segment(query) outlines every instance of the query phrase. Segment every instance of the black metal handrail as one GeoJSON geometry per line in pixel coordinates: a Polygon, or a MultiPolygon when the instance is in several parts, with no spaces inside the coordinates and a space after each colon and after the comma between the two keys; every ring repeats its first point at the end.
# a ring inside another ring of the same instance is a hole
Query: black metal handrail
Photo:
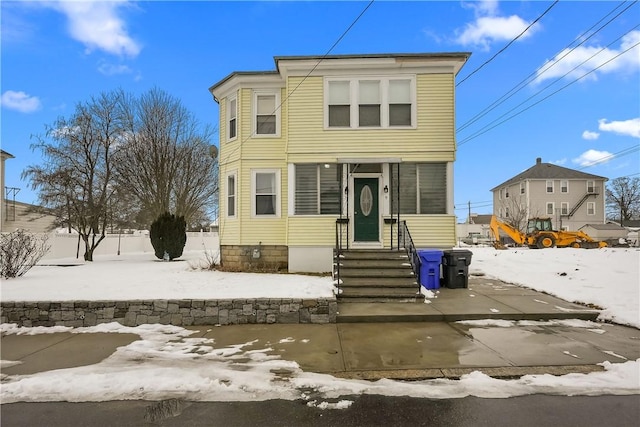
{"type": "Polygon", "coordinates": [[[341,279],[340,274],[340,266],[341,260],[343,253],[343,242],[345,241],[344,236],[345,235],[344,228],[346,225],[346,249],[349,250],[349,245],[348,226],[349,222],[348,218],[336,218],[335,235],[336,240],[335,247],[335,259],[334,278],[335,284],[337,288],[337,296],[340,292],[341,279]]]}
{"type": "Polygon", "coordinates": [[[412,268],[417,281],[418,292],[420,292],[420,277],[421,261],[407,225],[406,220],[403,220],[398,228],[399,240],[399,246],[401,243],[405,250],[406,250],[409,257],[412,268]]]}

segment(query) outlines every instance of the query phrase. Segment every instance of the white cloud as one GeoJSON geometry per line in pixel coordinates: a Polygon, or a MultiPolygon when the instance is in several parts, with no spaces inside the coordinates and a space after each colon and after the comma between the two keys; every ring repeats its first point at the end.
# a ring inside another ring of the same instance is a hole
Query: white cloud
{"type": "MultiPolygon", "coordinates": [[[[465,28],[456,30],[456,42],[466,46],[476,46],[487,50],[493,42],[500,41],[510,41],[516,37],[525,30],[530,23],[516,15],[505,17],[499,15],[497,0],[488,1],[469,3],[463,3],[463,6],[474,10],[476,17],[476,21],[466,24],[465,28]]],[[[529,37],[536,31],[539,26],[535,25],[522,35],[521,39],[529,37]]]]}
{"type": "Polygon", "coordinates": [[[556,165],[562,165],[566,164],[567,160],[566,158],[565,158],[549,162],[556,165]]]}
{"type": "Polygon", "coordinates": [[[600,74],[615,73],[630,73],[640,70],[640,45],[632,47],[640,42],[640,31],[633,31],[623,37],[618,49],[596,46],[580,46],[573,50],[565,49],[551,60],[547,60],[537,72],[536,82],[562,77],[576,79],[597,68],[595,72],[588,75],[584,80],[596,80],[600,74]],[[623,54],[626,49],[631,49],[623,54]],[[611,61],[604,65],[607,61],[611,61]]]}
{"type": "Polygon", "coordinates": [[[615,121],[607,122],[607,119],[603,119],[599,120],[599,130],[607,132],[612,132],[621,135],[630,136],[636,138],[640,138],[640,117],[624,121],[615,121]]]}
{"type": "Polygon", "coordinates": [[[605,163],[613,158],[613,154],[606,151],[601,151],[590,149],[571,161],[581,166],[588,166],[593,165],[597,163],[605,163]]]}
{"type": "Polygon", "coordinates": [[[586,130],[582,133],[582,138],[586,140],[596,140],[598,139],[600,135],[598,132],[594,132],[586,130]]]}
{"type": "Polygon", "coordinates": [[[132,73],[131,68],[126,65],[120,64],[112,64],[102,61],[98,67],[98,71],[103,74],[109,76],[123,74],[128,74],[132,73]]]}
{"type": "Polygon", "coordinates": [[[47,4],[66,15],[68,22],[68,28],[72,37],[85,45],[88,52],[98,49],[114,55],[136,57],[142,48],[128,33],[125,22],[120,15],[121,9],[129,4],[127,1],[104,2],[100,1],[62,1],[47,4]]]}
{"type": "Polygon", "coordinates": [[[1,105],[6,108],[24,113],[31,113],[41,109],[41,102],[38,97],[29,95],[25,92],[8,90],[3,93],[0,99],[1,105]]]}

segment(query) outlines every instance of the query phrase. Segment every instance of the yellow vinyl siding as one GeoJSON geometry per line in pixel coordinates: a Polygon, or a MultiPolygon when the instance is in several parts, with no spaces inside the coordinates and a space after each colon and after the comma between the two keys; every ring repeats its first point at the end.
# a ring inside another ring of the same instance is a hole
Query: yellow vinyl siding
{"type": "Polygon", "coordinates": [[[401,157],[404,161],[445,160],[453,160],[455,147],[454,141],[453,86],[453,76],[445,74],[428,74],[416,76],[417,94],[417,127],[413,129],[350,129],[346,130],[324,129],[324,111],[323,88],[324,81],[322,77],[309,77],[303,83],[301,77],[289,77],[287,92],[297,88],[288,100],[288,109],[289,135],[287,149],[290,162],[298,156],[315,155],[326,156],[327,160],[338,156],[342,157],[366,155],[370,157],[401,157]]]}
{"type": "MultiPolygon", "coordinates": [[[[456,221],[455,216],[449,215],[429,215],[425,216],[415,215],[401,215],[401,221],[406,220],[408,228],[414,243],[417,248],[424,248],[428,247],[439,248],[450,248],[455,246],[455,233],[456,221]]],[[[389,225],[384,224],[383,233],[383,241],[385,247],[390,247],[390,238],[389,225]]],[[[394,240],[397,236],[394,225],[394,240]]],[[[395,248],[397,245],[397,239],[393,243],[395,248]]]]}
{"type": "Polygon", "coordinates": [[[336,216],[330,215],[324,215],[322,216],[312,216],[306,217],[294,216],[288,217],[288,238],[287,244],[294,246],[335,246],[335,230],[336,216]]]}
{"type": "Polygon", "coordinates": [[[240,223],[240,245],[252,245],[261,242],[266,245],[286,245],[287,188],[287,168],[285,162],[263,161],[241,161],[241,167],[238,173],[239,178],[238,193],[239,203],[238,207],[240,223]],[[280,170],[280,192],[279,196],[280,210],[280,217],[274,218],[266,218],[252,217],[252,187],[252,171],[257,169],[276,169],[280,170]]]}
{"type": "MultiPolygon", "coordinates": [[[[253,92],[251,89],[241,89],[241,125],[243,138],[242,141],[242,156],[243,160],[283,160],[285,155],[286,125],[286,121],[282,119],[286,116],[286,108],[284,104],[281,108],[279,129],[280,127],[280,133],[279,137],[271,137],[257,136],[254,134],[253,121],[254,119],[252,110],[253,92]],[[252,135],[248,139],[247,135],[252,135]]],[[[280,92],[282,100],[284,95],[282,89],[280,92]]]]}

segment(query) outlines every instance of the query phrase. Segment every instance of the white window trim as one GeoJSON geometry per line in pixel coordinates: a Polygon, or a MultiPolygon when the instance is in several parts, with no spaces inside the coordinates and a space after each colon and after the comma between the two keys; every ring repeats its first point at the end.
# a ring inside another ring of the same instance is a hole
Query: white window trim
{"type": "Polygon", "coordinates": [[[239,130],[238,106],[238,100],[237,95],[232,95],[227,98],[226,111],[226,134],[228,142],[234,141],[238,138],[239,130]],[[231,119],[230,103],[235,100],[236,107],[235,115],[236,129],[236,134],[234,137],[230,137],[230,128],[229,124],[231,119]]]}
{"type": "Polygon", "coordinates": [[[563,194],[568,194],[569,192],[569,181],[567,180],[564,180],[560,181],[560,192],[563,194]],[[566,183],[566,191],[564,192],[562,191],[563,187],[562,183],[566,183]]]}
{"type": "Polygon", "coordinates": [[[251,217],[256,219],[277,218],[281,217],[281,173],[280,169],[251,169],[251,217]],[[275,173],[276,199],[275,210],[275,214],[271,215],[256,214],[256,173],[275,173]]]}
{"type": "Polygon", "coordinates": [[[324,98],[323,104],[324,108],[324,130],[338,131],[341,130],[364,130],[387,129],[417,129],[417,99],[416,74],[408,74],[406,75],[384,75],[340,76],[325,77],[323,90],[324,98]],[[389,126],[389,80],[410,80],[411,126],[389,126]],[[380,127],[370,126],[359,127],[359,80],[368,81],[372,81],[376,80],[380,81],[381,123],[380,127]],[[329,81],[350,81],[350,127],[329,127],[329,81]]]}
{"type": "Polygon", "coordinates": [[[258,90],[253,90],[252,97],[252,138],[279,138],[281,131],[280,119],[281,113],[280,89],[262,89],[258,90]],[[275,117],[275,123],[276,129],[275,134],[257,134],[257,98],[262,95],[275,95],[275,109],[274,113],[275,117]]]}
{"type": "Polygon", "coordinates": [[[552,180],[546,180],[545,183],[545,192],[548,194],[553,194],[555,190],[554,181],[552,180]],[[548,191],[548,188],[551,187],[551,191],[548,191]],[[549,183],[551,183],[551,184],[549,187],[549,183]]]}
{"type": "Polygon", "coordinates": [[[587,210],[586,212],[588,216],[595,216],[596,214],[596,206],[595,202],[587,202],[587,207],[586,205],[587,210]],[[592,206],[593,210],[592,208],[593,213],[589,213],[590,209],[590,206],[592,206]]]}
{"type": "Polygon", "coordinates": [[[237,218],[238,214],[238,178],[237,171],[234,170],[226,175],[225,201],[225,213],[227,218],[237,218]],[[234,177],[234,215],[228,215],[229,209],[228,211],[229,203],[229,185],[228,187],[230,177],[234,177]]]}
{"type": "Polygon", "coordinates": [[[596,184],[595,180],[590,180],[586,181],[586,192],[590,194],[595,194],[596,192],[596,184]],[[589,187],[589,183],[592,183],[591,187],[593,191],[589,191],[590,185],[589,187]]]}
{"type": "Polygon", "coordinates": [[[569,213],[569,203],[567,202],[561,202],[560,214],[563,215],[568,215],[569,213]]]}
{"type": "Polygon", "coordinates": [[[520,194],[525,194],[525,184],[524,182],[520,182],[520,194]]]}
{"type": "Polygon", "coordinates": [[[548,215],[554,215],[555,213],[555,203],[553,202],[547,202],[545,205],[545,214],[548,215]],[[549,206],[551,206],[552,210],[551,208],[552,212],[550,213],[549,213],[549,206]]]}

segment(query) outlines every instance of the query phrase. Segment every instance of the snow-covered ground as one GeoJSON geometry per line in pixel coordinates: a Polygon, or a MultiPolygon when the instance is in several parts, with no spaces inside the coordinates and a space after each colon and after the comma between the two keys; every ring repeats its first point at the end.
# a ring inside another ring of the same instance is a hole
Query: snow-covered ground
{"type": "MultiPolygon", "coordinates": [[[[154,400],[172,398],[200,401],[288,399],[307,399],[309,405],[332,409],[348,408],[351,401],[340,396],[364,394],[400,395],[434,398],[457,398],[466,396],[506,397],[537,393],[571,395],[640,394],[640,360],[603,364],[606,371],[588,374],[550,375],[529,375],[513,380],[494,379],[480,372],[474,372],[457,380],[444,379],[410,382],[384,380],[373,382],[340,379],[327,375],[302,371],[296,363],[269,354],[270,348],[248,350],[249,343],[217,348],[212,339],[190,338],[191,331],[179,327],[163,325],[145,325],[132,328],[113,323],[89,328],[21,328],[8,324],[1,325],[2,334],[34,334],[62,332],[85,333],[107,332],[138,334],[142,339],[117,349],[114,354],[98,364],[21,376],[3,376],[0,391],[1,403],[20,401],[100,401],[126,399],[154,400]],[[283,372],[288,372],[285,379],[278,376],[283,372]]],[[[1,299],[7,301],[86,299],[108,300],[166,298],[315,297],[331,297],[333,285],[330,278],[298,275],[243,274],[202,271],[195,268],[203,253],[188,252],[182,262],[159,262],[151,254],[116,257],[98,257],[95,262],[69,267],[37,266],[22,278],[3,281],[1,299]]],[[[594,304],[604,309],[602,318],[639,327],[640,250],[636,249],[551,249],[539,250],[517,249],[498,251],[492,248],[471,248],[473,255],[470,272],[541,290],[568,300],[594,304]]],[[[592,322],[569,321],[571,326],[599,330],[599,324],[592,322]]],[[[512,327],[516,323],[492,321],[494,327],[512,327]]],[[[47,264],[69,263],[69,260],[54,262],[48,259],[47,264]]],[[[10,366],[14,361],[2,361],[0,366],[10,366]]],[[[621,362],[613,354],[610,362],[621,362]]]]}

